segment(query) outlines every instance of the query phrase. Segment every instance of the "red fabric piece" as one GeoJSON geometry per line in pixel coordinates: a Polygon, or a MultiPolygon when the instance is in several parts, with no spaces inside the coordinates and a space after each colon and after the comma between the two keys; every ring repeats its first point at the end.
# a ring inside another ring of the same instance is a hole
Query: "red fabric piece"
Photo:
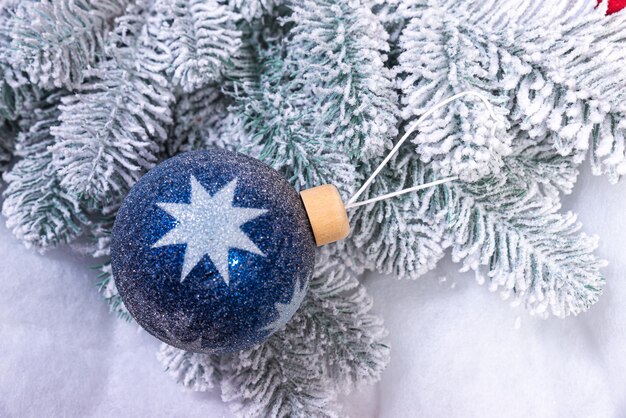
{"type": "MultiPolygon", "coordinates": [[[[607,11],[607,15],[609,15],[617,12],[625,8],[626,8],[626,0],[609,0],[608,10],[607,11]]],[[[598,0],[597,3],[600,4],[601,0],[598,0]]]]}

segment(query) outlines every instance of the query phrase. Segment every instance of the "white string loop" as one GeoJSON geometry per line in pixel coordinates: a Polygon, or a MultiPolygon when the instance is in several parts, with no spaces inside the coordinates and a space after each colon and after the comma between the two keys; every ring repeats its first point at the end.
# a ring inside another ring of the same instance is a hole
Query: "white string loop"
{"type": "Polygon", "coordinates": [[[465,96],[471,95],[476,97],[484,103],[490,115],[494,122],[491,133],[495,136],[496,126],[498,119],[489,100],[483,94],[472,91],[464,91],[438,103],[425,112],[417,121],[412,124],[402,137],[368,179],[363,184],[359,190],[350,198],[345,206],[346,210],[398,196],[404,194],[453,181],[458,179],[458,177],[450,177],[397,191],[359,202],[355,202],[372,182],[380,172],[388,163],[407,139],[425,119],[441,108],[453,101],[465,96]]]}

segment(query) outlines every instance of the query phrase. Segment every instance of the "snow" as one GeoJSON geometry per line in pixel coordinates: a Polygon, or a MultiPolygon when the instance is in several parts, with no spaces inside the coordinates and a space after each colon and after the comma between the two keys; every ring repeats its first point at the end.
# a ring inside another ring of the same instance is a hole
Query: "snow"
{"type": "MultiPolygon", "coordinates": [[[[380,384],[342,398],[346,413],[354,417],[537,417],[626,417],[626,259],[622,256],[626,243],[626,225],[623,214],[626,203],[626,183],[611,187],[605,178],[592,177],[587,173],[580,181],[575,195],[567,199],[567,207],[579,212],[587,232],[599,234],[602,239],[599,254],[611,262],[605,270],[608,280],[603,297],[588,313],[572,318],[542,320],[529,316],[521,307],[513,308],[475,281],[472,275],[458,273],[458,266],[447,263],[417,281],[398,281],[393,278],[371,275],[363,279],[376,300],[376,310],[385,316],[392,346],[392,361],[380,384]]],[[[188,417],[230,417],[217,393],[186,393],[164,373],[154,357],[159,343],[146,333],[112,316],[95,290],[95,273],[88,268],[92,262],[60,249],[43,256],[26,249],[4,227],[0,227],[0,279],[4,287],[0,295],[0,417],[34,416],[101,417],[115,416],[188,417]]]]}

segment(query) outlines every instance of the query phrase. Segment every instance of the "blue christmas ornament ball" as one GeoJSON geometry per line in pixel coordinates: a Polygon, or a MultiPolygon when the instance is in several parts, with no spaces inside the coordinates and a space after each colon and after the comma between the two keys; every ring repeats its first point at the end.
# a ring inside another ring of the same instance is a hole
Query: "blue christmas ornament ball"
{"type": "Polygon", "coordinates": [[[281,175],[258,160],[233,152],[214,149],[186,153],[167,160],[148,172],[132,189],[120,208],[113,228],[111,254],[114,280],[127,309],[142,327],[161,340],[173,346],[189,351],[207,353],[225,353],[249,348],[266,339],[285,324],[292,317],[304,298],[313,271],[315,255],[315,240],[300,196],[281,175]]]}

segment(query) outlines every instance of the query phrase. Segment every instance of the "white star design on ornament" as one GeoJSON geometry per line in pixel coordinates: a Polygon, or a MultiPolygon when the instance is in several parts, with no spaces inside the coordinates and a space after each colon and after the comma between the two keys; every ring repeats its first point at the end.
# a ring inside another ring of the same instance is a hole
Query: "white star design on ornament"
{"type": "Polygon", "coordinates": [[[288,303],[282,303],[278,302],[275,304],[275,308],[278,312],[278,318],[274,321],[262,328],[261,331],[268,331],[269,333],[273,333],[279,330],[286,325],[296,312],[301,304],[306,294],[306,286],[297,284],[291,299],[288,303]]]}
{"type": "Polygon", "coordinates": [[[243,224],[266,213],[266,209],[235,207],[233,205],[237,180],[235,179],[211,196],[192,174],[191,179],[191,200],[190,204],[178,203],[156,203],[159,207],[176,219],[176,226],[155,243],[151,248],[173,245],[186,244],[184,259],[180,280],[182,282],[204,256],[208,255],[217,270],[227,285],[229,284],[229,249],[233,248],[240,249],[263,256],[265,255],[240,228],[243,224]]]}

